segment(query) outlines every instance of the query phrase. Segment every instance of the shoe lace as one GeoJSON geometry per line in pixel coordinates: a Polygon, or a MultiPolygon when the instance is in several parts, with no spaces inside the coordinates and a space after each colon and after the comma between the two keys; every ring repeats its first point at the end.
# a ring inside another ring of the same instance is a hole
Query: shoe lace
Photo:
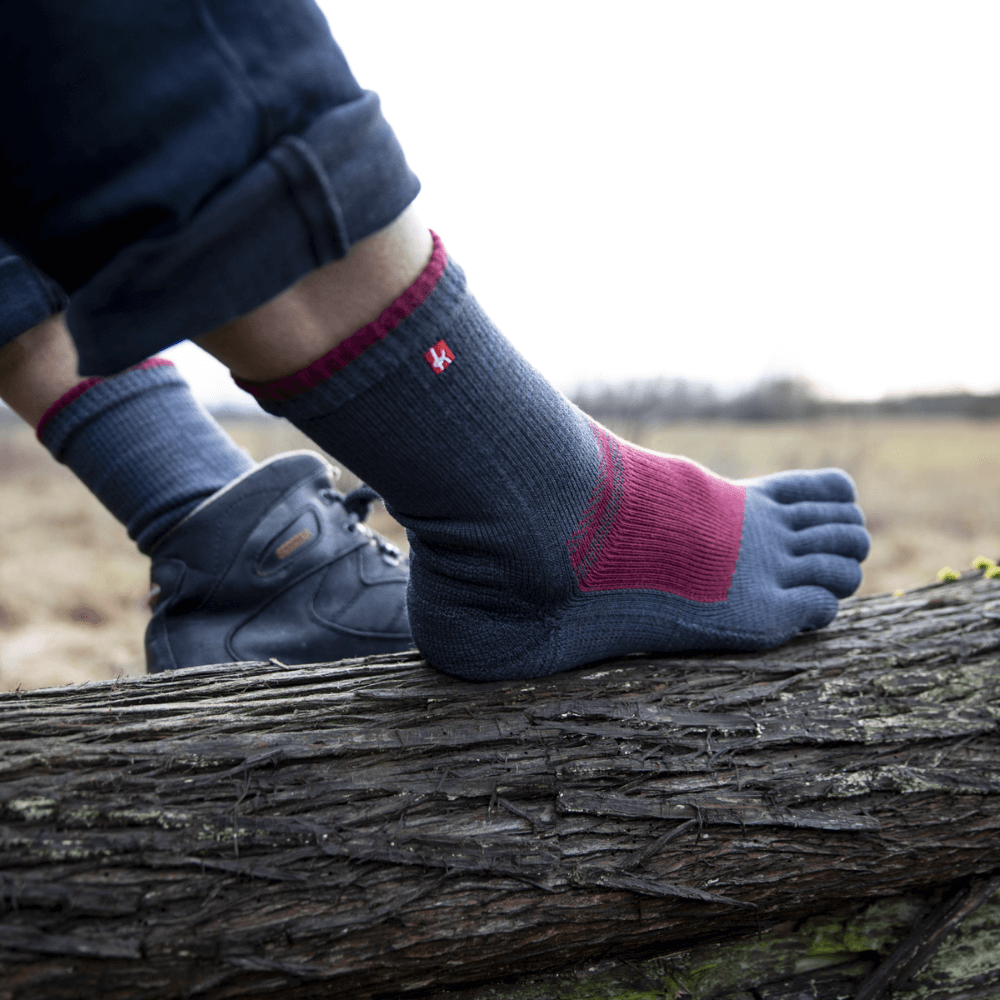
{"type": "Polygon", "coordinates": [[[398,565],[401,559],[401,553],[398,547],[363,523],[371,512],[373,502],[382,499],[376,490],[365,484],[364,483],[344,496],[332,489],[322,491],[324,498],[329,503],[340,501],[349,516],[347,530],[360,533],[371,544],[376,545],[384,561],[392,565],[398,565]]]}
{"type": "Polygon", "coordinates": [[[372,488],[366,484],[362,484],[344,496],[342,502],[347,511],[358,516],[359,521],[364,521],[370,513],[372,503],[380,499],[380,495],[372,488]]]}

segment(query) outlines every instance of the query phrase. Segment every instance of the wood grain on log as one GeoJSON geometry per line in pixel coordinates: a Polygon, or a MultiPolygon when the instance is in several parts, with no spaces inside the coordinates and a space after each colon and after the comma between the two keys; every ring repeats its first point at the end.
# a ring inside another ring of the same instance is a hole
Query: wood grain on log
{"type": "Polygon", "coordinates": [[[27,998],[375,997],[472,984],[563,967],[608,953],[642,956],[736,935],[861,899],[913,892],[1000,868],[1000,582],[971,575],[959,582],[907,594],[847,601],[833,625],[764,655],[637,656],[535,681],[473,685],[442,676],[408,654],[301,668],[259,663],[192,669],[149,678],[0,696],[0,1000],[27,998]]]}

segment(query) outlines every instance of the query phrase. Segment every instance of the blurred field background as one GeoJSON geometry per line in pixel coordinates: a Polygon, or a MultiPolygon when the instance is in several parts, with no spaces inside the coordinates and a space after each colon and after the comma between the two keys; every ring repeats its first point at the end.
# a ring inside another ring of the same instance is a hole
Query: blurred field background
{"type": "MultiPolygon", "coordinates": [[[[843,467],[855,478],[875,544],[866,566],[862,593],[884,592],[930,582],[944,564],[966,569],[977,554],[1000,558],[1000,419],[823,417],[809,420],[747,423],[728,421],[657,424],[618,422],[615,429],[643,446],[689,456],[726,477],[739,478],[791,468],[843,467]]],[[[54,462],[25,425],[8,421],[0,426],[0,689],[6,690],[81,682],[144,673],[143,634],[147,619],[148,559],[138,554],[125,532],[68,470],[54,462]]],[[[283,420],[247,418],[221,419],[229,434],[256,459],[312,444],[283,420]]],[[[380,508],[370,518],[372,526],[405,548],[405,536],[380,508]]],[[[358,483],[346,472],[338,485],[346,491],[358,483]]]]}

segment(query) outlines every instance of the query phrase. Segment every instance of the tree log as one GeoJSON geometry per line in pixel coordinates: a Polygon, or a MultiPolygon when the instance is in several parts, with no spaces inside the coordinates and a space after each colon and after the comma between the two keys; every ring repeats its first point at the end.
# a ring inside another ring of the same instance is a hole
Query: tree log
{"type": "Polygon", "coordinates": [[[934,891],[927,896],[894,896],[779,925],[771,930],[745,938],[643,960],[610,956],[554,974],[436,994],[428,1000],[677,1000],[883,1000],[891,989],[891,1000],[995,1000],[1000,994],[1000,892],[987,899],[1000,882],[996,876],[985,879],[965,879],[945,892],[934,891]]]}
{"type": "Polygon", "coordinates": [[[139,1000],[173,997],[384,997],[430,992],[557,970],[612,953],[640,958],[730,938],[863,900],[924,891],[1000,867],[1000,582],[973,575],[905,594],[847,601],[834,623],[764,655],[633,656],[534,681],[474,685],[442,676],[412,654],[290,668],[271,662],[194,668],[157,676],[0,696],[0,999],[139,1000]]]}

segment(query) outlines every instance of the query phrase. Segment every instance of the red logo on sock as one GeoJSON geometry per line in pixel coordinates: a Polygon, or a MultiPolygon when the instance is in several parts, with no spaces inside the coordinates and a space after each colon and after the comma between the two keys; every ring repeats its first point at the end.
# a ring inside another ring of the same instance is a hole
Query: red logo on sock
{"type": "Polygon", "coordinates": [[[442,338],[423,355],[425,359],[435,373],[442,373],[455,359],[455,355],[442,338]]]}

